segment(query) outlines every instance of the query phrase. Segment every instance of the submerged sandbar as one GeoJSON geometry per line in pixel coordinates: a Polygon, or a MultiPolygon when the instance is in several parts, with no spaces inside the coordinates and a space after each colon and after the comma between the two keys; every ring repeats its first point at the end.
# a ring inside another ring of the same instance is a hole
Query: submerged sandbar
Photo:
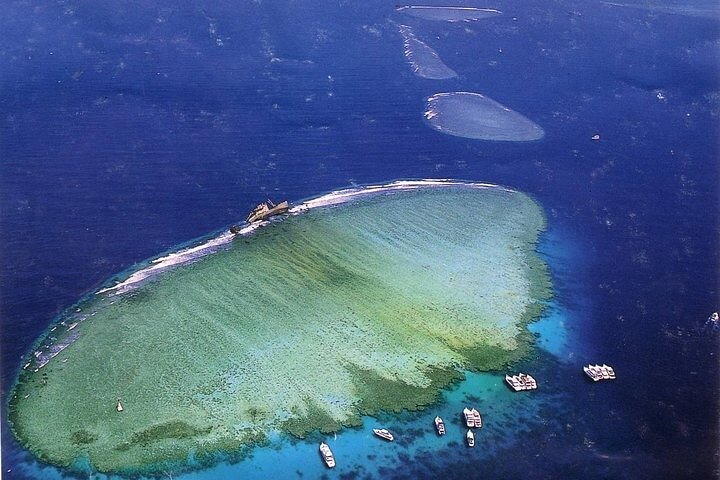
{"type": "Polygon", "coordinates": [[[491,18],[502,14],[499,10],[487,8],[481,8],[457,6],[436,6],[414,5],[396,7],[396,11],[408,15],[426,20],[455,22],[468,21],[472,21],[487,18],[491,18]]]}
{"type": "Polygon", "coordinates": [[[50,334],[50,340],[69,346],[22,371],[11,397],[9,417],[18,440],[39,458],[56,465],[70,466],[80,457],[102,472],[160,472],[167,461],[188,466],[219,451],[237,452],[279,430],[300,436],[317,429],[328,432],[358,423],[361,415],[386,410],[413,409],[435,401],[439,390],[460,377],[464,369],[481,370],[496,369],[525,355],[533,337],[524,326],[538,314],[551,291],[546,268],[534,250],[544,224],[542,209],[527,195],[500,187],[439,181],[397,182],[394,188],[371,187],[340,192],[306,202],[292,211],[296,214],[235,239],[230,248],[165,272],[153,281],[139,284],[114,296],[112,290],[74,306],[50,334]],[[85,320],[68,325],[80,309],[85,320]],[[124,412],[116,412],[116,400],[122,399],[124,412]]]}
{"type": "Polygon", "coordinates": [[[445,92],[435,94],[427,98],[426,110],[424,116],[428,124],[437,131],[450,135],[480,140],[503,141],[534,141],[544,137],[544,130],[531,120],[482,94],[470,92],[445,92]]]}
{"type": "Polygon", "coordinates": [[[403,25],[399,25],[399,31],[403,37],[404,47],[404,54],[414,73],[419,77],[436,80],[453,78],[457,77],[457,73],[446,65],[440,58],[436,51],[416,37],[411,27],[403,25]]]}

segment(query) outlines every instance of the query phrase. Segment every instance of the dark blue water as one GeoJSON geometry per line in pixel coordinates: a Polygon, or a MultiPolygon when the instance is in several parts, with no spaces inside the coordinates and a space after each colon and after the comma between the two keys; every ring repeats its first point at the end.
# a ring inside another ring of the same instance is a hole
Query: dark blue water
{"type": "MultiPolygon", "coordinates": [[[[477,464],[452,455],[452,465],[435,458],[405,462],[405,469],[383,471],[392,478],[436,478],[439,471],[467,478],[478,472],[498,478],[703,478],[718,477],[718,340],[698,333],[705,318],[720,305],[719,248],[720,23],[717,17],[608,6],[597,2],[510,1],[472,6],[500,8],[504,16],[474,23],[438,23],[399,17],[388,2],[186,2],[143,1],[130,3],[75,1],[9,2],[0,19],[0,279],[1,365],[3,402],[25,354],[53,317],[117,272],[177,244],[240,220],[251,206],[266,197],[299,199],[356,183],[374,183],[396,178],[452,177],[506,184],[534,195],[546,209],[553,240],[577,250],[552,266],[559,300],[570,312],[583,347],[570,363],[543,354],[531,361],[563,391],[567,418],[551,404],[523,438],[477,464]],[[440,91],[478,91],[527,116],[546,130],[545,139],[527,143],[482,142],[439,134],[423,123],[424,98],[440,91]],[[396,23],[407,23],[460,75],[456,80],[434,81],[416,78],[406,64],[396,23]],[[590,391],[576,374],[578,366],[591,361],[612,362],[623,380],[590,391]]],[[[3,417],[3,478],[26,478],[18,466],[27,456],[14,442],[3,417]]]]}

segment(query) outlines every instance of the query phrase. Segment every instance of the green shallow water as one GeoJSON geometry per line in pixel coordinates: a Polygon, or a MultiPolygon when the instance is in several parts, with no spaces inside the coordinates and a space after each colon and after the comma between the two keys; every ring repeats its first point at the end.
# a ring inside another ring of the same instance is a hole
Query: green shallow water
{"type": "Polygon", "coordinates": [[[262,228],[248,237],[237,237],[232,247],[166,273],[113,302],[90,301],[98,312],[74,328],[80,337],[37,372],[22,371],[10,401],[10,419],[19,441],[42,460],[67,467],[81,457],[99,471],[128,472],[160,472],[165,462],[211,459],[214,452],[239,452],[277,430],[301,436],[315,429],[328,432],[359,423],[360,415],[385,410],[414,409],[435,401],[441,389],[461,377],[464,370],[495,370],[526,354],[533,339],[525,327],[551,293],[547,270],[534,250],[545,221],[540,207],[525,194],[495,188],[443,187],[385,193],[331,207],[320,207],[262,228]],[[116,399],[121,398],[126,411],[115,412],[116,399]]]}

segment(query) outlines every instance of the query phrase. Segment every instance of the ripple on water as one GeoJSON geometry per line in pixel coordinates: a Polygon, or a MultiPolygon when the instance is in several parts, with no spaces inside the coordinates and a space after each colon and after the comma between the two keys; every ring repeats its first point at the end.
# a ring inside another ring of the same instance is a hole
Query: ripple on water
{"type": "Polygon", "coordinates": [[[428,98],[424,116],[428,123],[435,129],[443,133],[472,139],[502,141],[528,141],[537,140],[545,136],[542,128],[524,116],[485,96],[477,93],[463,92],[436,93],[428,98]]]}

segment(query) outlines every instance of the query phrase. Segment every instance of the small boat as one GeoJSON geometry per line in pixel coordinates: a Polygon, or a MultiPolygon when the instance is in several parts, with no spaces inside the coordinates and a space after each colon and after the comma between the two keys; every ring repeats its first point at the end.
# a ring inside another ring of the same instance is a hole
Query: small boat
{"type": "Polygon", "coordinates": [[[481,428],[482,426],[482,419],[481,415],[478,410],[474,408],[471,410],[473,422],[473,426],[476,428],[481,428]]]}
{"type": "Polygon", "coordinates": [[[604,364],[602,366],[608,373],[609,380],[610,379],[614,379],[616,378],[615,373],[613,368],[604,364]]]}
{"type": "Polygon", "coordinates": [[[463,414],[465,419],[466,425],[468,428],[472,428],[474,425],[474,420],[472,416],[472,411],[466,407],[465,407],[463,411],[463,414]]]}
{"type": "Polygon", "coordinates": [[[518,377],[514,375],[512,376],[506,374],[505,376],[505,380],[508,385],[516,392],[523,390],[524,390],[524,385],[519,381],[518,377]]]}
{"type": "Polygon", "coordinates": [[[587,376],[592,380],[596,382],[601,379],[597,375],[594,368],[592,368],[588,365],[589,366],[584,366],[583,369],[587,376]]]}
{"type": "Polygon", "coordinates": [[[328,468],[334,468],[336,464],[335,461],[334,456],[329,446],[325,442],[320,442],[319,450],[328,468]]]}
{"type": "Polygon", "coordinates": [[[394,440],[394,436],[386,429],[373,429],[373,433],[377,436],[384,439],[388,441],[392,441],[394,440]]]}
{"type": "Polygon", "coordinates": [[[472,430],[468,430],[466,434],[466,439],[468,447],[474,447],[475,445],[475,439],[472,430]]]}
{"type": "Polygon", "coordinates": [[[437,432],[439,436],[445,435],[446,432],[444,423],[441,417],[437,416],[436,415],[435,420],[434,420],[437,432]]]}
{"type": "Polygon", "coordinates": [[[537,389],[537,383],[535,379],[531,375],[523,373],[519,373],[518,375],[506,375],[505,379],[508,385],[515,391],[532,390],[537,389]]]}
{"type": "Polygon", "coordinates": [[[117,412],[121,412],[125,409],[124,408],[122,404],[120,399],[117,400],[116,408],[117,412]]]}
{"type": "Polygon", "coordinates": [[[529,374],[519,373],[517,377],[519,381],[523,386],[523,390],[532,390],[537,388],[537,383],[533,377],[529,374]]]}
{"type": "Polygon", "coordinates": [[[284,213],[288,211],[289,205],[288,201],[284,201],[278,204],[274,204],[269,198],[267,201],[259,204],[251,211],[246,220],[249,223],[260,221],[276,215],[284,213]]]}
{"type": "Polygon", "coordinates": [[[702,331],[712,333],[716,333],[720,331],[720,315],[718,312],[714,312],[707,318],[702,331]]]}

